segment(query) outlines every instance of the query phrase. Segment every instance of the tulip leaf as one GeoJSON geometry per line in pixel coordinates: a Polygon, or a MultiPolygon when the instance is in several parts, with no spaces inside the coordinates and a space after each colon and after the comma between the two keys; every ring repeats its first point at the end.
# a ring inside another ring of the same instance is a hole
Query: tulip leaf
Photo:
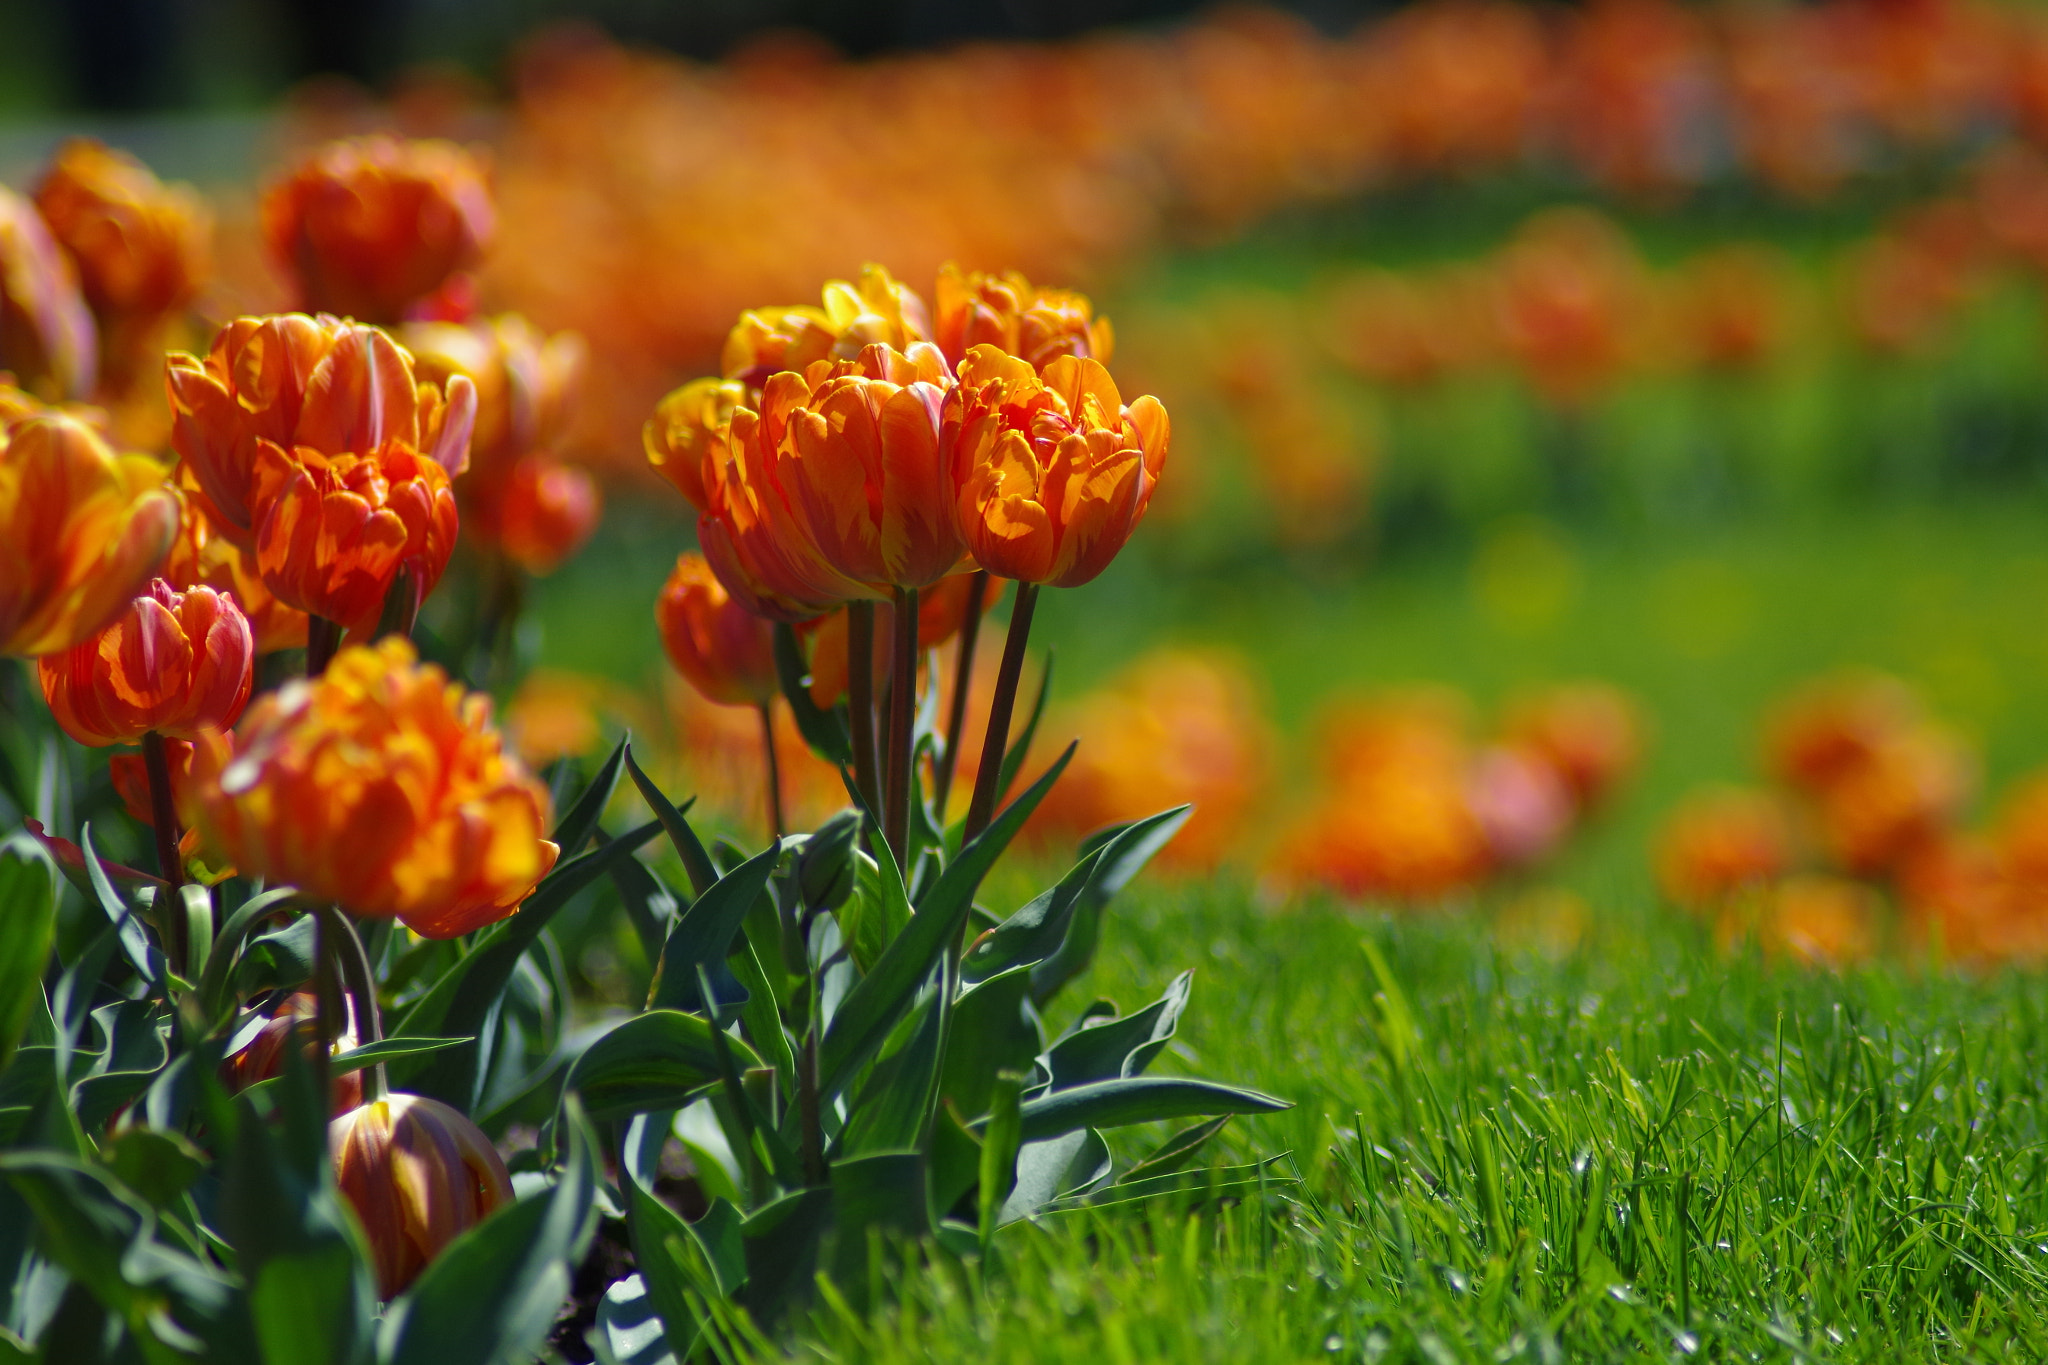
{"type": "Polygon", "coordinates": [[[1100,1133],[1086,1126],[1058,1136],[1025,1142],[1015,1151],[1015,1182],[997,1216],[999,1227],[1030,1216],[1058,1200],[1086,1190],[1106,1178],[1111,1168],[1110,1152],[1100,1133]]]}
{"type": "MultiPolygon", "coordinates": [[[[659,822],[652,821],[555,869],[510,918],[485,931],[478,944],[423,995],[389,1033],[393,1037],[477,1037],[481,1035],[522,957],[568,900],[607,872],[614,861],[629,857],[661,830],[659,822]]],[[[475,1041],[442,1051],[423,1065],[396,1064],[389,1068],[393,1086],[446,1101],[468,1113],[474,1106],[479,1078],[479,1051],[475,1041]]]]}
{"type": "Polygon", "coordinates": [[[738,1218],[730,1204],[718,1199],[699,1221],[690,1224],[654,1193],[661,1152],[669,1137],[672,1115],[664,1112],[639,1114],[628,1125],[621,1146],[620,1170],[629,1232],[636,1262],[644,1278],[645,1310],[661,1325],[667,1348],[680,1360],[690,1358],[700,1327],[686,1297],[692,1291],[708,1298],[722,1297],[736,1290],[745,1273],[738,1218]]]}
{"type": "Polygon", "coordinates": [[[644,773],[633,758],[628,744],[625,748],[625,766],[639,792],[676,849],[691,883],[694,894],[701,896],[715,884],[720,874],[703,844],[685,818],[685,812],[694,802],[694,797],[681,808],[676,807],[644,773]]]}
{"type": "Polygon", "coordinates": [[[698,990],[697,967],[721,967],[732,950],[744,918],[761,895],[782,856],[779,843],[732,870],[707,889],[672,924],[657,961],[656,979],[650,995],[650,1008],[693,1009],[704,1007],[698,990]]]}
{"type": "Polygon", "coordinates": [[[1265,1160],[1232,1167],[1174,1171],[1130,1181],[1121,1181],[1094,1192],[1065,1198],[1041,1212],[1062,1213],[1084,1208],[1101,1208],[1169,1196],[1191,1196],[1200,1199],[1241,1198],[1267,1191],[1287,1190],[1300,1182],[1294,1177],[1273,1172],[1272,1167],[1287,1156],[1283,1153],[1265,1160]]]}
{"type": "Polygon", "coordinates": [[[243,942],[259,923],[270,916],[288,911],[299,893],[292,886],[269,890],[249,898],[230,915],[216,936],[200,982],[199,998],[209,1018],[217,1016],[227,1003],[224,999],[232,969],[236,966],[243,942]]]}
{"type": "Polygon", "coordinates": [[[566,1135],[564,1166],[555,1184],[496,1212],[455,1239],[429,1265],[411,1289],[387,1306],[379,1339],[379,1365],[444,1365],[457,1360],[474,1365],[526,1365],[538,1352],[570,1290],[572,1268],[580,1259],[591,1229],[596,1177],[593,1153],[580,1105],[572,1094],[559,1127],[566,1135]]]}
{"type": "Polygon", "coordinates": [[[1134,1077],[1103,1081],[1047,1093],[1022,1104],[1023,1136],[1027,1142],[1053,1137],[1085,1127],[1113,1127],[1173,1118],[1227,1114],[1276,1112],[1293,1107],[1291,1102],[1246,1089],[1195,1079],[1134,1077]]]}
{"type": "Polygon", "coordinates": [[[1057,950],[1065,938],[1074,911],[1093,881],[1101,856],[1099,851],[1078,861],[1056,885],[1043,892],[993,929],[988,930],[971,946],[963,961],[963,978],[977,982],[1016,967],[1034,965],[1057,950]]]}
{"type": "Polygon", "coordinates": [[[281,928],[257,936],[248,942],[232,972],[232,988],[237,997],[245,999],[259,993],[283,987],[297,987],[308,981],[314,973],[317,945],[317,925],[313,915],[306,915],[281,928]]]}
{"type": "Polygon", "coordinates": [[[560,819],[549,838],[559,846],[561,858],[574,858],[597,831],[604,812],[616,788],[629,741],[622,738],[574,804],[560,819]]]}
{"type": "MultiPolygon", "coordinates": [[[[719,1081],[722,1073],[713,1026],[701,1016],[657,1008],[628,1019],[592,1043],[574,1063],[563,1083],[563,1093],[579,1093],[590,1116],[600,1122],[658,1109],[673,1110],[682,1107],[695,1092],[719,1081]]],[[[726,1038],[736,1066],[744,1070],[761,1064],[743,1042],[726,1038]]]]}
{"type": "Polygon", "coordinates": [[[1099,939],[1102,914],[1108,902],[1126,886],[1144,866],[1182,828],[1192,813],[1192,805],[1183,805],[1150,817],[1100,831],[1082,845],[1081,861],[1096,857],[1095,869],[1082,896],[1072,908],[1071,919],[1056,950],[1033,970],[1033,999],[1041,1006],[1091,963],[1099,939]]]}
{"type": "Polygon", "coordinates": [[[1176,1133],[1118,1178],[1117,1184],[1133,1183],[1178,1171],[1196,1156],[1202,1147],[1228,1124],[1233,1116],[1221,1115],[1176,1133]]]}
{"type": "Polygon", "coordinates": [[[161,979],[165,962],[152,944],[141,920],[113,889],[105,865],[94,850],[90,822],[81,829],[81,841],[84,864],[94,897],[115,927],[118,943],[123,953],[145,980],[154,983],[161,979]]]}
{"type": "Polygon", "coordinates": [[[956,999],[947,1046],[941,1094],[960,1114],[977,1117],[987,1112],[999,1071],[1028,1069],[1043,1043],[1036,1021],[1026,1013],[1030,979],[1028,967],[1016,967],[966,990],[956,999]]]}
{"type": "Polygon", "coordinates": [[[1123,1018],[1100,1022],[1077,1030],[1060,1039],[1045,1055],[1053,1090],[1141,1074],[1171,1038],[1191,993],[1193,973],[1189,970],[1176,977],[1160,1000],[1123,1018]]]}
{"type": "Polygon", "coordinates": [[[459,1037],[392,1037],[334,1054],[330,1060],[330,1075],[338,1077],[383,1062],[442,1051],[476,1041],[473,1036],[459,1037]]]}
{"type": "Polygon", "coordinates": [[[793,1300],[812,1286],[820,1258],[821,1244],[833,1218],[833,1189],[823,1186],[795,1190],[757,1210],[741,1226],[748,1278],[739,1295],[740,1302],[763,1327],[772,1330],[793,1300]]]}
{"type": "Polygon", "coordinates": [[[913,1147],[919,1142],[941,1059],[943,1017],[937,993],[929,994],[917,1005],[911,1017],[915,1024],[908,1040],[894,1052],[884,1057],[871,1071],[861,1089],[838,1140],[837,1147],[848,1156],[913,1147]]]}
{"type": "Polygon", "coordinates": [[[1058,760],[1027,790],[1001,812],[989,826],[963,848],[870,973],[861,979],[844,998],[822,1043],[820,1092],[827,1097],[836,1095],[859,1064],[878,1047],[912,1001],[913,994],[942,954],[948,951],[972,908],[972,897],[984,876],[1066,767],[1077,747],[1071,743],[1058,760]]]}
{"type": "MultiPolygon", "coordinates": [[[[679,907],[676,898],[650,868],[636,858],[612,864],[610,876],[650,967],[658,964],[667,930],[674,923],[679,907]]],[[[601,828],[594,835],[601,844],[612,842],[601,828]]]]}
{"type": "Polygon", "coordinates": [[[791,711],[799,732],[812,750],[827,762],[844,769],[851,761],[851,746],[846,719],[836,708],[828,711],[815,705],[805,681],[806,668],[792,628],[778,622],[773,628],[774,656],[780,690],[791,711]]]}
{"type": "Polygon", "coordinates": [[[47,854],[26,835],[18,833],[0,843],[0,1071],[4,1069],[42,999],[41,980],[54,936],[59,897],[58,872],[47,854]]]}
{"type": "Polygon", "coordinates": [[[673,1365],[679,1359],[665,1333],[664,1314],[656,1310],[654,1297],[642,1274],[631,1274],[609,1285],[597,1307],[596,1322],[588,1343],[602,1365],[673,1365]]]}

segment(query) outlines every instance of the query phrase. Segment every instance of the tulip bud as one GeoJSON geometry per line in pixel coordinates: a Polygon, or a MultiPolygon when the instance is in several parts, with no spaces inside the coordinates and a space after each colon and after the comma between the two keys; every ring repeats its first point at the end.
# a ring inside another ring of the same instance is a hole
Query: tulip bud
{"type": "MultiPolygon", "coordinates": [[[[178,495],[164,484],[164,468],[146,457],[116,455],[93,428],[69,415],[30,411],[28,415],[0,422],[0,541],[9,567],[0,585],[0,654],[34,657],[64,651],[96,634],[144,590],[164,560],[178,527],[178,495]]],[[[21,406],[8,400],[13,391],[0,384],[0,411],[21,406]]]]}
{"type": "Polygon", "coordinates": [[[495,499],[472,499],[474,514],[466,524],[486,544],[494,542],[504,555],[531,576],[547,576],[578,551],[593,532],[601,515],[602,497],[595,479],[582,467],[542,456],[524,458],[514,465],[495,499]]]}
{"type": "Polygon", "coordinates": [[[808,837],[798,858],[797,877],[805,906],[813,910],[836,910],[850,897],[856,883],[857,866],[855,856],[864,818],[858,810],[846,809],[833,816],[808,837]]]}
{"type": "MultiPolygon", "coordinates": [[[[316,1044],[318,1003],[316,995],[303,991],[294,993],[243,1046],[222,1061],[222,1079],[231,1091],[240,1091],[281,1074],[286,1046],[295,1039],[311,1055],[316,1044]]],[[[332,1114],[344,1114],[362,1105],[362,1072],[356,1071],[332,1078],[332,1114]]],[[[351,1050],[358,1045],[351,1014],[351,1024],[330,1042],[330,1052],[336,1054],[351,1050]]]]}
{"type": "Polygon", "coordinates": [[[98,636],[39,661],[39,678],[54,717],[70,737],[90,747],[136,741],[149,732],[190,740],[201,729],[222,730],[232,726],[249,697],[253,681],[253,640],[248,625],[231,598],[200,586],[179,594],[159,578],[98,636]]]}
{"type": "Polygon", "coordinates": [[[404,1291],[448,1244],[514,1197],[508,1172],[487,1136],[459,1111],[437,1100],[416,1095],[394,1094],[361,1106],[331,1121],[328,1138],[338,1187],[354,1209],[372,1252],[381,1297],[388,1299],[404,1291]]]}
{"type": "Polygon", "coordinates": [[[725,705],[759,705],[772,700],[778,689],[771,625],[732,597],[714,575],[701,555],[682,553],[656,604],[656,621],[665,649],[678,672],[707,699],[725,705]]]}

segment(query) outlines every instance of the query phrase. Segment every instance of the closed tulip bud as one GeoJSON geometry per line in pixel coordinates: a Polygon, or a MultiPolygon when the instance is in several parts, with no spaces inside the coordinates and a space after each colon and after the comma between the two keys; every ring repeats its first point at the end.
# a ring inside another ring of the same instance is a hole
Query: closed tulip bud
{"type": "Polygon", "coordinates": [[[960,366],[960,383],[946,399],[944,422],[960,530],[975,561],[997,576],[1070,588],[1087,583],[1107,567],[1143,517],[1167,458],[1170,430],[1166,409],[1149,395],[1126,407],[1106,369],[1096,360],[1059,355],[1040,376],[1029,363],[988,346],[976,346],[960,366]]]}
{"type": "Polygon", "coordinates": [[[1062,354],[1092,359],[1106,365],[1111,360],[1115,338],[1108,319],[1095,317],[1088,297],[1071,291],[1037,289],[1015,271],[999,275],[964,271],[949,263],[938,276],[935,342],[956,367],[976,345],[991,345],[1041,370],[1062,354]]]}
{"type": "Polygon", "coordinates": [[[495,230],[495,215],[481,164],[468,151],[450,142],[374,136],[333,142],[321,148],[266,192],[261,205],[262,235],[272,257],[298,280],[304,308],[385,323],[398,322],[410,308],[442,287],[457,272],[475,267],[495,230]]]}
{"type": "Polygon", "coordinates": [[[850,897],[855,886],[857,870],[856,853],[864,818],[858,810],[847,809],[833,816],[807,838],[798,860],[797,874],[804,905],[813,910],[835,910],[850,897]]]}
{"type": "Polygon", "coordinates": [[[95,324],[80,291],[73,266],[58,247],[33,203],[0,185],[0,371],[10,371],[24,387],[49,401],[86,397],[95,388],[97,344],[95,324]]]}
{"type": "Polygon", "coordinates": [[[381,331],[328,317],[286,314],[235,319],[218,333],[205,357],[174,353],[167,361],[166,381],[173,414],[172,445],[182,462],[181,477],[220,533],[246,548],[254,548],[257,530],[255,487],[259,453],[266,448],[289,459],[305,448],[327,456],[366,455],[393,443],[409,447],[442,466],[450,478],[464,471],[476,407],[475,388],[465,376],[450,377],[445,390],[417,380],[410,356],[381,331]]]}
{"type": "MultiPolygon", "coordinates": [[[[162,564],[179,524],[177,493],[165,485],[163,467],[146,457],[117,455],[94,429],[74,417],[53,413],[34,413],[0,424],[0,654],[32,657],[64,651],[94,636],[142,592],[162,564]]],[[[0,385],[0,407],[9,391],[0,385]]]]}
{"type": "Polygon", "coordinates": [[[449,1243],[514,1198],[509,1174],[487,1136],[459,1111],[435,1099],[410,1094],[394,1094],[361,1106],[331,1121],[328,1137],[337,1185],[352,1206],[373,1254],[380,1297],[388,1299],[404,1291],[449,1243]]]}
{"type": "MultiPolygon", "coordinates": [[[[318,1002],[313,993],[301,991],[290,996],[243,1046],[223,1060],[221,1069],[223,1081],[231,1091],[238,1092],[282,1074],[286,1046],[295,1041],[310,1055],[316,1048],[318,1002]]],[[[332,1078],[331,1114],[344,1115],[362,1105],[362,1071],[355,1071],[332,1078]]],[[[330,1052],[337,1054],[358,1046],[351,1014],[351,1024],[330,1042],[330,1052]]]]}
{"type": "Polygon", "coordinates": [[[182,818],[203,831],[207,843],[244,871],[368,917],[396,917],[424,937],[453,938],[509,915],[553,865],[560,850],[544,837],[550,821],[548,794],[505,749],[490,721],[490,698],[466,691],[436,666],[420,664],[410,642],[392,635],[372,647],[344,647],[319,678],[295,681],[256,700],[238,725],[232,754],[219,735],[201,735],[182,818]]]}
{"type": "Polygon", "coordinates": [[[733,412],[747,401],[747,388],[738,381],[706,378],[692,381],[664,397],[643,429],[643,443],[650,466],[678,489],[699,512],[707,508],[707,470],[723,460],[733,412]]]}
{"type": "Polygon", "coordinates": [[[202,586],[232,596],[248,622],[258,656],[288,648],[303,648],[307,643],[308,619],[305,613],[282,603],[263,581],[255,566],[255,555],[217,533],[195,499],[184,499],[178,534],[163,567],[162,578],[179,592],[202,586]]]}
{"type": "Polygon", "coordinates": [[[486,543],[491,543],[528,574],[540,577],[551,573],[582,547],[599,523],[603,500],[597,481],[582,467],[545,457],[531,457],[517,463],[495,500],[473,504],[475,514],[467,524],[486,543]]]}
{"type": "Polygon", "coordinates": [[[682,553],[657,601],[655,615],[663,644],[676,670],[705,698],[724,705],[760,705],[772,700],[778,689],[771,624],[735,600],[719,581],[701,555],[682,553]]]}
{"type": "Polygon", "coordinates": [[[58,723],[73,739],[92,747],[136,742],[149,732],[188,740],[203,729],[223,730],[233,725],[248,700],[253,681],[253,641],[248,625],[232,599],[203,586],[179,594],[159,578],[102,632],[64,652],[43,657],[38,666],[43,692],[58,723]]]}
{"type": "Polygon", "coordinates": [[[104,382],[111,391],[124,392],[161,351],[153,342],[163,324],[195,299],[209,274],[209,216],[200,198],[187,186],[165,186],[139,160],[88,138],[66,141],[35,192],[36,205],[54,237],[76,265],[85,301],[98,321],[104,382]]]}
{"type": "Polygon", "coordinates": [[[291,458],[272,446],[260,452],[255,483],[262,516],[257,529],[256,562],[265,584],[285,604],[363,632],[375,628],[400,569],[409,570],[422,597],[438,582],[453,551],[459,520],[448,474],[439,464],[394,441],[366,454],[329,457],[302,447],[291,458]]]}

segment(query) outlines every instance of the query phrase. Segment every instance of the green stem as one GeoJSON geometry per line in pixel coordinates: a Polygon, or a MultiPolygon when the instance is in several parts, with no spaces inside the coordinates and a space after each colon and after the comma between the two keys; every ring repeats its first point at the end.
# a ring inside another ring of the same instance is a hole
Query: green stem
{"type": "Polygon", "coordinates": [[[772,700],[761,702],[758,708],[761,720],[767,793],[767,802],[771,839],[781,840],[786,830],[777,747],[774,732],[772,700]]]}
{"type": "Polygon", "coordinates": [[[963,829],[962,846],[976,837],[993,817],[1013,716],[1016,695],[1022,671],[1032,617],[1039,588],[1036,584],[1020,582],[1013,607],[973,793],[963,829]]]}
{"type": "Polygon", "coordinates": [[[899,587],[895,589],[893,648],[888,733],[885,835],[899,868],[908,868],[909,808],[913,778],[912,755],[914,744],[919,590],[899,587]]]}
{"type": "MultiPolygon", "coordinates": [[[[330,905],[323,905],[314,911],[320,918],[320,938],[324,951],[332,951],[342,980],[352,1001],[357,1047],[381,1041],[381,1021],[373,969],[363,945],[348,917],[330,905]]],[[[383,1098],[387,1092],[384,1068],[381,1063],[366,1069],[361,1099],[366,1104],[383,1098]]]]}
{"type": "Polygon", "coordinates": [[[876,779],[876,743],[873,680],[874,603],[865,599],[847,603],[848,635],[848,689],[855,784],[870,811],[880,810],[880,795],[876,779]]]}
{"type": "Polygon", "coordinates": [[[152,729],[141,738],[150,795],[157,860],[168,893],[161,900],[160,913],[173,967],[182,974],[190,957],[189,928],[179,890],[185,879],[178,849],[182,832],[178,826],[164,736],[152,729]]]}
{"type": "Polygon", "coordinates": [[[986,570],[978,570],[973,576],[969,590],[966,614],[959,631],[959,645],[944,748],[934,774],[934,806],[942,826],[957,764],[959,747],[962,738],[981,617],[991,576],[986,570]]]}

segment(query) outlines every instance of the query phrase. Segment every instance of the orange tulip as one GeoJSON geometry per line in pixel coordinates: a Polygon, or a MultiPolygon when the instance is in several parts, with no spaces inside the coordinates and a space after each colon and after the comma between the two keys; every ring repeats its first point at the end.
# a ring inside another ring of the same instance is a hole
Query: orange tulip
{"type": "Polygon", "coordinates": [[[679,558],[656,604],[655,614],[662,641],[676,670],[707,699],[725,705],[760,705],[769,702],[778,692],[771,625],[730,596],[701,555],[683,553],[679,558]]]}
{"type": "Polygon", "coordinates": [[[232,599],[203,586],[176,593],[160,577],[102,632],[64,652],[43,657],[38,665],[41,685],[54,717],[71,738],[93,747],[136,742],[149,732],[188,740],[202,729],[225,729],[233,725],[248,699],[253,682],[253,642],[249,626],[232,599]]]}
{"type": "Polygon", "coordinates": [[[233,754],[217,734],[199,741],[184,819],[239,868],[369,917],[395,916],[421,935],[440,939],[460,935],[509,915],[553,865],[559,850],[543,837],[550,821],[548,795],[505,750],[490,722],[490,698],[466,692],[435,665],[420,665],[410,642],[392,635],[373,647],[345,647],[319,679],[298,680],[256,701],[237,728],[233,754]]]}
{"type": "Polygon", "coordinates": [[[263,580],[282,603],[358,631],[374,629],[401,568],[410,570],[421,598],[431,591],[447,566],[458,531],[458,515],[448,475],[439,464],[394,441],[363,455],[328,456],[301,446],[292,458],[268,444],[259,453],[256,474],[257,505],[264,509],[257,531],[256,559],[263,580]]]}
{"type": "Polygon", "coordinates": [[[255,556],[216,532],[195,499],[184,499],[178,534],[163,568],[162,577],[173,589],[184,591],[201,585],[225,594],[231,593],[247,620],[259,655],[290,648],[303,648],[307,643],[308,621],[306,614],[279,601],[255,569],[255,556]]]}
{"type": "Polygon", "coordinates": [[[528,574],[541,577],[551,573],[581,548],[595,529],[601,516],[602,496],[594,477],[580,466],[544,457],[531,457],[517,463],[495,503],[479,503],[467,524],[487,543],[494,542],[502,552],[528,574]]]}
{"type": "Polygon", "coordinates": [[[935,340],[951,363],[958,366],[973,347],[986,344],[1026,361],[1041,370],[1058,356],[1071,355],[1109,364],[1114,347],[1114,333],[1107,318],[1094,318],[1091,300],[1077,292],[1033,288],[1021,274],[1013,271],[999,275],[964,271],[949,262],[938,278],[935,340]]]}
{"type": "Polygon", "coordinates": [[[450,1242],[514,1198],[509,1173],[486,1135],[457,1110],[437,1100],[409,1094],[393,1094],[363,1105],[331,1122],[328,1138],[338,1187],[354,1209],[373,1254],[380,1296],[388,1299],[405,1290],[450,1242]]]}
{"type": "Polygon", "coordinates": [[[253,548],[258,527],[252,497],[259,452],[266,446],[285,456],[304,447],[328,456],[364,455],[396,441],[441,464],[451,477],[463,471],[476,408],[475,388],[465,376],[450,377],[445,390],[417,381],[410,356],[383,332],[333,318],[289,314],[236,319],[218,332],[206,357],[174,353],[167,362],[166,380],[173,413],[172,446],[181,459],[184,485],[198,495],[216,530],[246,548],[253,548]]]}
{"type": "Polygon", "coordinates": [[[643,428],[643,442],[649,465],[676,487],[700,513],[707,508],[707,482],[715,482],[716,474],[707,477],[706,468],[715,470],[725,459],[728,434],[734,410],[747,402],[747,386],[733,380],[706,378],[694,380],[665,396],[643,428]]]}
{"type": "Polygon", "coordinates": [[[946,401],[944,421],[960,529],[976,562],[998,576],[1069,588],[1085,584],[1105,569],[1143,517],[1167,458],[1170,430],[1166,409],[1149,395],[1126,407],[1106,369],[1096,360],[1060,355],[1039,375],[1027,362],[986,346],[974,346],[960,367],[960,383],[946,401]]]}
{"type": "Polygon", "coordinates": [[[736,408],[730,428],[731,459],[708,486],[698,534],[705,556],[729,591],[756,613],[794,622],[855,599],[889,599],[891,586],[923,587],[953,572],[962,563],[961,540],[950,515],[940,458],[939,421],[946,367],[935,348],[918,343],[907,354],[878,345],[866,347],[857,362],[816,361],[806,373],[782,372],[769,377],[758,409],[736,408]]]}
{"type": "Polygon", "coordinates": [[[1689,909],[1701,909],[1781,875],[1791,861],[1791,822],[1780,803],[1764,793],[1728,788],[1707,791],[1688,799],[1667,821],[1657,843],[1656,870],[1660,888],[1671,901],[1689,909]]]}
{"type": "Polygon", "coordinates": [[[878,265],[868,264],[857,281],[833,280],[824,287],[822,308],[800,305],[747,310],[729,332],[721,357],[723,375],[757,390],[771,373],[803,370],[821,359],[853,360],[866,346],[878,344],[900,351],[932,338],[931,322],[923,300],[878,265]]]}
{"type": "Polygon", "coordinates": [[[1807,875],[1789,878],[1767,888],[1752,902],[1730,905],[1716,929],[1725,948],[1751,932],[1767,957],[1791,959],[1806,966],[1839,968],[1867,960],[1875,952],[1877,923],[1880,908],[1876,894],[1868,886],[1836,876],[1807,875]]]}
{"type": "Polygon", "coordinates": [[[1503,728],[1509,744],[1528,749],[1548,762],[1566,782],[1575,804],[1581,811],[1596,805],[1640,758],[1641,726],[1634,702],[1620,690],[1600,682],[1563,686],[1522,700],[1511,712],[1503,728]]]}
{"type": "Polygon", "coordinates": [[[412,358],[418,378],[445,388],[458,374],[471,380],[477,392],[477,413],[471,440],[469,469],[457,492],[466,509],[473,501],[486,501],[508,481],[520,460],[559,448],[574,415],[576,399],[587,377],[588,347],[573,331],[546,335],[515,313],[468,323],[414,322],[401,329],[397,337],[412,358]]]}
{"type": "Polygon", "coordinates": [[[85,301],[98,321],[104,382],[111,391],[122,392],[157,358],[153,341],[163,323],[196,299],[209,273],[209,215],[196,193],[186,186],[166,186],[137,159],[90,139],[74,138],[62,145],[35,193],[36,206],[56,239],[77,266],[85,301]]]}
{"type": "MultiPolygon", "coordinates": [[[[296,1038],[309,1054],[313,1053],[316,1035],[317,997],[309,991],[295,992],[241,1049],[225,1058],[221,1067],[223,1081],[231,1091],[238,1092],[281,1074],[286,1046],[296,1038]]],[[[331,1113],[341,1116],[362,1105],[363,1074],[360,1070],[332,1078],[331,1113]]],[[[353,1049],[358,1042],[352,1021],[353,1002],[349,1001],[351,1023],[330,1042],[331,1054],[353,1049]]]]}
{"type": "MultiPolygon", "coordinates": [[[[108,759],[108,775],[114,790],[130,816],[143,825],[153,827],[155,814],[149,785],[145,758],[139,753],[116,753],[108,759]]],[[[170,738],[164,746],[174,799],[181,799],[190,782],[194,747],[190,741],[170,738]]],[[[197,831],[186,831],[186,837],[193,838],[197,831]]]]}
{"type": "Polygon", "coordinates": [[[51,236],[44,221],[27,199],[0,185],[0,371],[11,371],[21,384],[48,401],[85,397],[95,387],[97,332],[78,285],[74,269],[51,236]]]}
{"type": "MultiPolygon", "coordinates": [[[[162,564],[178,527],[178,495],[164,483],[164,468],[146,457],[115,454],[96,431],[73,416],[46,412],[0,423],[0,654],[34,657],[64,651],[98,633],[146,586],[162,564]]],[[[10,391],[0,384],[0,401],[10,391]]]]}
{"type": "Polygon", "coordinates": [[[273,258],[297,279],[304,308],[384,323],[397,322],[411,307],[478,262],[495,229],[495,215],[481,164],[467,150],[446,141],[371,137],[333,142],[321,148],[265,193],[261,207],[263,238],[273,258]]]}

